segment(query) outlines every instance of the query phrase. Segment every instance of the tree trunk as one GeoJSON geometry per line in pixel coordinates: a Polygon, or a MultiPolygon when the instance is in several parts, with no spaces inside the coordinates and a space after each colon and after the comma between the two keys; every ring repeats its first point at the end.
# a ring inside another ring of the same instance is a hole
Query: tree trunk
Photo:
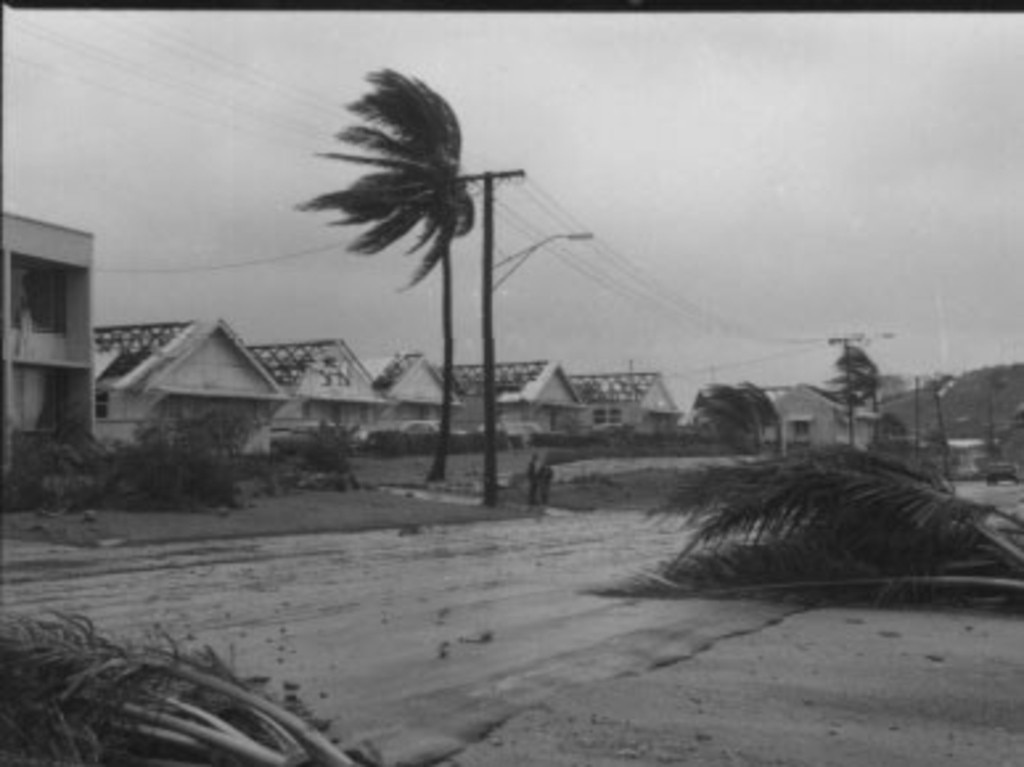
{"type": "Polygon", "coordinates": [[[443,346],[443,393],[440,428],[433,464],[427,477],[427,482],[440,482],[446,480],[446,467],[451,429],[451,416],[454,382],[453,365],[454,361],[452,280],[449,245],[442,260],[443,346]]]}

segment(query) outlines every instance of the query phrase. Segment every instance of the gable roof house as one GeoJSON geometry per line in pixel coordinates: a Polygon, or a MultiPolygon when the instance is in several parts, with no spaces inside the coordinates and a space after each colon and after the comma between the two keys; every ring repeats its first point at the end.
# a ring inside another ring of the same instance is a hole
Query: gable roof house
{"type": "MultiPolygon", "coordinates": [[[[569,378],[558,363],[546,361],[495,364],[495,392],[499,420],[514,422],[533,422],[550,431],[561,431],[573,428],[579,424],[581,412],[585,409],[569,378]]],[[[483,424],[483,365],[455,365],[454,370],[457,390],[463,398],[465,405],[456,425],[473,428],[483,424]]]]}
{"type": "Polygon", "coordinates": [[[243,450],[252,453],[269,451],[272,413],[288,399],[269,372],[255,358],[224,320],[212,322],[195,321],[98,327],[94,331],[95,363],[95,432],[99,438],[132,441],[138,426],[150,420],[204,417],[213,411],[237,413],[251,419],[254,431],[243,450]]]}
{"type": "MultiPolygon", "coordinates": [[[[794,450],[837,445],[849,445],[849,414],[847,406],[825,390],[804,384],[768,391],[779,417],[779,426],[767,427],[764,441],[777,444],[781,453],[785,454],[794,450]]],[[[865,450],[873,440],[878,414],[868,408],[856,407],[853,412],[854,428],[854,446],[865,450]]]]}
{"type": "Polygon", "coordinates": [[[372,376],[344,341],[336,339],[288,343],[253,345],[247,347],[291,399],[276,411],[273,418],[273,431],[299,431],[316,428],[321,422],[351,427],[373,423],[388,405],[388,400],[375,389],[372,376]]]}
{"type": "MultiPolygon", "coordinates": [[[[405,353],[401,352],[388,357],[366,359],[362,362],[371,377],[374,389],[389,402],[379,420],[388,421],[411,420],[439,420],[441,411],[444,391],[441,373],[419,352],[405,353]]],[[[461,407],[461,402],[453,398],[453,407],[461,407]]]]}
{"type": "Polygon", "coordinates": [[[570,380],[573,387],[587,408],[585,425],[591,429],[606,426],[623,426],[633,428],[637,433],[656,434],[669,433],[675,429],[681,414],[666,386],[661,373],[629,373],[571,375],[570,380]]]}

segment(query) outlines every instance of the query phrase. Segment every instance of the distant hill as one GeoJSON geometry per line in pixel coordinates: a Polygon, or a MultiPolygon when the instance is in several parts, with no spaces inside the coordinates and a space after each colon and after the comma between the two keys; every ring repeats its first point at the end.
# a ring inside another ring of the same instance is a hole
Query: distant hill
{"type": "MultiPolygon", "coordinates": [[[[996,435],[1004,434],[1010,427],[1014,417],[1024,406],[1024,363],[1009,365],[988,367],[968,372],[954,379],[945,389],[941,397],[943,413],[948,439],[987,438],[989,429],[989,403],[991,395],[993,420],[996,435]]],[[[912,386],[909,391],[888,398],[880,404],[881,412],[895,415],[913,434],[915,417],[915,396],[912,386]]],[[[927,435],[937,430],[937,417],[934,398],[930,389],[922,387],[919,397],[920,435],[927,435]]]]}

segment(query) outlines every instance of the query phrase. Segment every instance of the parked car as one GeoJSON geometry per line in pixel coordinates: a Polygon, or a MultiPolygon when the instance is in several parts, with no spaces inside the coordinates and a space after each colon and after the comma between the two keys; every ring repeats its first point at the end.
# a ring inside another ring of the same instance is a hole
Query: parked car
{"type": "Polygon", "coordinates": [[[353,435],[353,444],[359,447],[370,447],[381,433],[396,433],[409,435],[438,434],[440,430],[440,422],[435,420],[407,420],[405,421],[394,421],[380,422],[360,427],[353,435]]]}
{"type": "Polygon", "coordinates": [[[408,421],[398,421],[393,430],[406,434],[436,434],[440,432],[440,422],[435,420],[412,420],[408,421]]]}
{"type": "MultiPolygon", "coordinates": [[[[507,438],[511,447],[528,447],[532,445],[536,436],[546,431],[539,424],[529,421],[504,421],[497,424],[496,432],[499,438],[507,438]]],[[[486,428],[482,425],[477,430],[482,434],[486,428]]]]}
{"type": "Polygon", "coordinates": [[[1019,474],[1016,465],[1010,462],[1001,462],[992,462],[987,465],[985,471],[985,479],[987,484],[994,485],[1002,481],[1012,482],[1016,484],[1020,483],[1019,474]]]}

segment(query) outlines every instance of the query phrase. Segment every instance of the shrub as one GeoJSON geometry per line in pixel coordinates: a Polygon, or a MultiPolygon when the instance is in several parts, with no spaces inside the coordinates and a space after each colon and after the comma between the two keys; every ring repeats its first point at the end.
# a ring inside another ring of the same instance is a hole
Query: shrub
{"type": "Polygon", "coordinates": [[[153,421],[143,425],[137,431],[135,444],[121,447],[116,456],[118,475],[138,502],[146,508],[166,509],[206,505],[215,506],[237,506],[235,461],[252,433],[254,425],[251,420],[237,413],[213,411],[200,418],[153,421]]]}
{"type": "Polygon", "coordinates": [[[43,435],[16,431],[12,436],[11,464],[4,477],[3,490],[3,509],[12,511],[31,510],[71,511],[98,504],[111,482],[112,472],[109,456],[84,428],[71,425],[56,433],[43,435]]]}
{"type": "Polygon", "coordinates": [[[314,471],[329,473],[346,474],[350,472],[350,440],[348,430],[344,427],[323,422],[315,431],[311,431],[300,444],[297,452],[304,468],[314,471]]]}

